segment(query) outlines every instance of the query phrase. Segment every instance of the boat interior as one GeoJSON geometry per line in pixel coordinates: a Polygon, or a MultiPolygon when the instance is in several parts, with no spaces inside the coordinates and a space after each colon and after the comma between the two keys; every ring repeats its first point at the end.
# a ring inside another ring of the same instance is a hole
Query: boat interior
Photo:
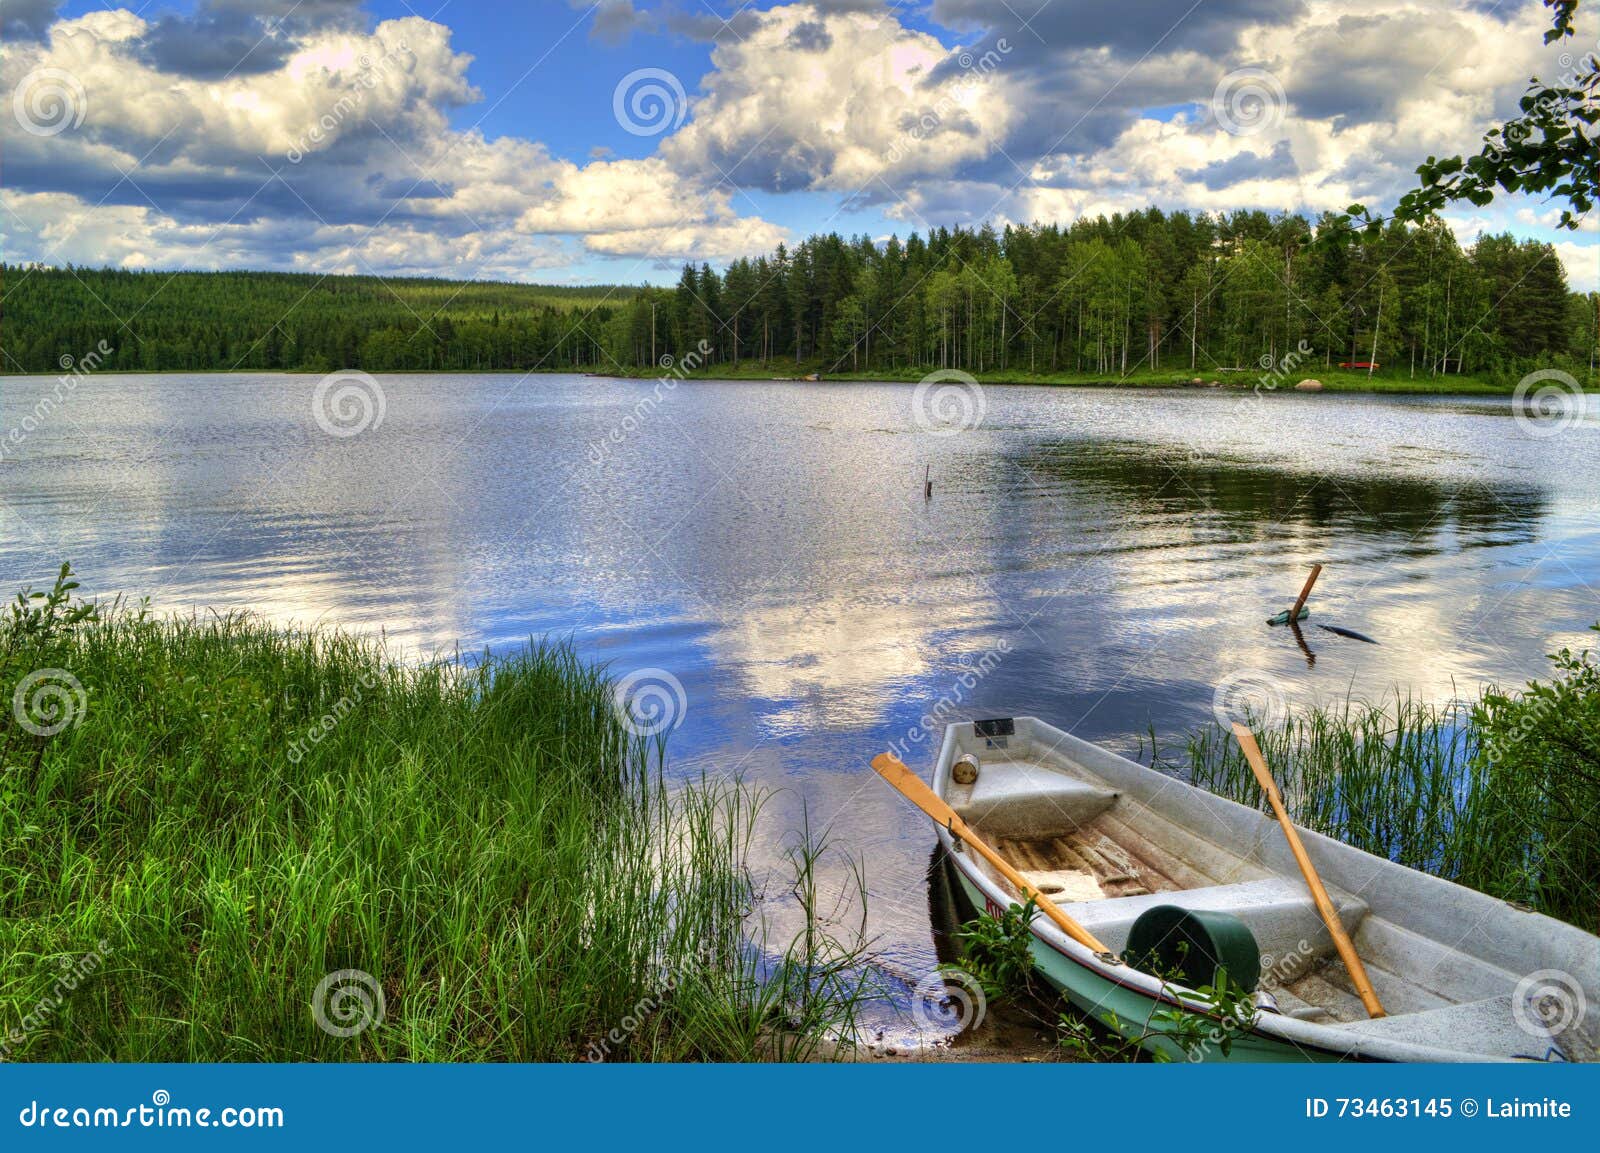
{"type": "MultiPolygon", "coordinates": [[[[1469,949],[1477,910],[1468,905],[1453,919],[1430,907],[1413,919],[1403,912],[1414,903],[1429,904],[1427,892],[1406,893],[1414,878],[1508,912],[1511,907],[1339,845],[1353,859],[1317,865],[1388,1015],[1369,1020],[1275,821],[1072,738],[1045,740],[1019,718],[1015,735],[985,738],[966,725],[943,765],[944,797],[972,828],[1032,883],[1114,951],[1122,951],[1138,915],[1157,904],[1230,913],[1250,927],[1262,957],[1260,985],[1287,1017],[1417,1044],[1449,1047],[1491,1057],[1569,1057],[1554,1038],[1531,1034],[1514,999],[1524,972],[1515,954],[1491,959],[1469,949]],[[949,765],[965,753],[978,761],[976,781],[958,783],[949,765]]],[[[981,858],[971,853],[968,860],[1004,891],[1015,891],[981,858]]]]}

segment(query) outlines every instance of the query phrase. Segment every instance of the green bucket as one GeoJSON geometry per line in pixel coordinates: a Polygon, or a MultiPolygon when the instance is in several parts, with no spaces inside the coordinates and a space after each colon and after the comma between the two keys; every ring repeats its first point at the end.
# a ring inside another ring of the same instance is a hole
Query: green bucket
{"type": "Polygon", "coordinates": [[[1218,973],[1225,969],[1232,983],[1251,993],[1260,981],[1260,952],[1250,927],[1234,915],[1221,911],[1190,910],[1171,905],[1159,905],[1142,912],[1131,928],[1123,956],[1128,964],[1190,989],[1218,985],[1218,973]]]}

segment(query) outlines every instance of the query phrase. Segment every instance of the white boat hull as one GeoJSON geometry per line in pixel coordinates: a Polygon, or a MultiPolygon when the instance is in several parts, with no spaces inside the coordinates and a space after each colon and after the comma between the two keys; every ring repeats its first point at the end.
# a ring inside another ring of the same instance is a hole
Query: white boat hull
{"type": "MultiPolygon", "coordinates": [[[[1080,1011],[1101,1023],[1116,1021],[1123,1037],[1140,1041],[1144,1048],[1174,1061],[1237,1062],[1292,1062],[1349,1060],[1348,1055],[1334,1052],[1325,1053],[1252,1032],[1232,1031],[1226,1050],[1219,1044],[1187,1049],[1161,1036],[1166,1031],[1155,1017],[1161,1012],[1173,1009],[1176,1003],[1116,983],[1057,951],[1043,936],[1036,932],[1030,946],[1036,970],[1080,1011]]],[[[958,863],[953,867],[962,895],[975,911],[1002,912],[958,863]]]]}
{"type": "MultiPolygon", "coordinates": [[[[1575,928],[1302,829],[1301,834],[1390,1013],[1370,1020],[1355,997],[1277,824],[1272,818],[1161,774],[1030,717],[1002,722],[1012,729],[979,733],[971,721],[947,727],[932,786],[989,844],[1020,854],[1011,862],[1077,920],[1114,950],[1122,949],[1137,915],[1159,904],[1230,913],[1249,927],[1263,954],[1262,987],[1284,1005],[1229,1030],[1229,1045],[1178,1046],[1160,1015],[1177,1009],[1207,1017],[1214,1007],[1203,999],[1082,945],[1041,915],[1033,922],[1031,948],[1037,970],[1078,1008],[1097,1020],[1114,1019],[1123,1035],[1175,1060],[1316,1061],[1596,1060],[1600,1055],[1600,939],[1575,928]],[[1551,1024],[1534,1002],[1547,987],[1570,991],[1574,1011],[1551,1024]],[[980,761],[978,783],[957,784],[951,775],[955,759],[969,753],[980,761]],[[1062,860],[1041,860],[1052,844],[1062,860]]],[[[964,897],[974,909],[997,913],[1018,902],[1009,882],[940,827],[938,837],[964,897]]]]}

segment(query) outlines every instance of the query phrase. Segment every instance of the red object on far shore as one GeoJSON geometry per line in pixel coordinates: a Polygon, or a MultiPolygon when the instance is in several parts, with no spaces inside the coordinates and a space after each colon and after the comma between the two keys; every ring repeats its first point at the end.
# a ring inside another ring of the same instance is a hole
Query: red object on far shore
{"type": "Polygon", "coordinates": [[[1338,366],[1342,369],[1364,369],[1375,370],[1381,368],[1381,364],[1377,362],[1361,361],[1353,361],[1349,362],[1341,362],[1338,366]]]}

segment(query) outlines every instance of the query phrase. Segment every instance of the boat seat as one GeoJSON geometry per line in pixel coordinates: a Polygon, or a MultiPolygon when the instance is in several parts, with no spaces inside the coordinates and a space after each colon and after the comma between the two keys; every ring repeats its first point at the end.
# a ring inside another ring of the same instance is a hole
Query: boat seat
{"type": "MultiPolygon", "coordinates": [[[[1294,980],[1324,957],[1334,954],[1332,941],[1303,882],[1278,876],[1237,883],[1065,904],[1063,908],[1114,951],[1123,950],[1133,923],[1145,910],[1158,905],[1174,905],[1185,909],[1228,912],[1243,921],[1253,933],[1262,957],[1263,982],[1280,985],[1294,980]]],[[[1332,888],[1328,889],[1347,931],[1353,934],[1369,909],[1365,902],[1354,896],[1332,888]]]]}
{"type": "Polygon", "coordinates": [[[1078,831],[1112,806],[1119,795],[1111,790],[1026,761],[984,761],[968,798],[956,806],[957,813],[986,837],[1034,840],[1061,837],[1078,831]]]}

